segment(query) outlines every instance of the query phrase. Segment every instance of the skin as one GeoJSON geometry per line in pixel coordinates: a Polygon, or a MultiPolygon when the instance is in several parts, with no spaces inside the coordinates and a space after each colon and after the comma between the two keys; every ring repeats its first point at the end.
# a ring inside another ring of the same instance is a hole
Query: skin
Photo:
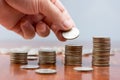
{"type": "Polygon", "coordinates": [[[64,7],[59,0],[0,0],[0,8],[1,12],[0,17],[0,24],[1,24],[7,29],[13,31],[22,36],[26,39],[31,39],[35,36],[36,32],[39,36],[44,37],[48,36],[50,34],[50,30],[52,30],[60,41],[65,41],[67,40],[63,38],[62,33],[63,31],[67,31],[71,29],[71,28],[75,26],[75,25],[72,19],[69,15],[67,11],[64,7]]]}

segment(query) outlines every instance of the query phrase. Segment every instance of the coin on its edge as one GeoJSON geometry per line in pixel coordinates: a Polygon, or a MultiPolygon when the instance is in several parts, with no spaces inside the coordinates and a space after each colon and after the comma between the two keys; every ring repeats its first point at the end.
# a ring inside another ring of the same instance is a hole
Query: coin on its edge
{"type": "Polygon", "coordinates": [[[73,69],[77,71],[84,71],[84,72],[88,71],[92,71],[94,69],[90,67],[74,67],[73,69]]]}
{"type": "Polygon", "coordinates": [[[56,73],[56,70],[52,69],[39,69],[35,70],[36,73],[47,74],[51,74],[56,73]]]}
{"type": "Polygon", "coordinates": [[[74,27],[70,30],[62,33],[62,36],[66,39],[70,40],[74,39],[78,37],[80,33],[78,29],[74,27]]]}

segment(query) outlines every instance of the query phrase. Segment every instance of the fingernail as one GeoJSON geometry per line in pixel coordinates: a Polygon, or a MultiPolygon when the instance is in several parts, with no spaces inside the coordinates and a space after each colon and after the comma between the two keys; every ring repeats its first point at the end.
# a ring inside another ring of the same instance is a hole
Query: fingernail
{"type": "Polygon", "coordinates": [[[70,20],[65,20],[67,21],[63,21],[65,22],[63,23],[66,28],[71,28],[72,26],[72,24],[70,20]]]}

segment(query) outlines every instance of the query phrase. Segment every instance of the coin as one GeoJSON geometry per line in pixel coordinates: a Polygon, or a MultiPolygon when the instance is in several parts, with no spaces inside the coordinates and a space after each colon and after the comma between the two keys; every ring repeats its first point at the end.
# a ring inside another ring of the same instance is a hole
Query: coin
{"type": "Polygon", "coordinates": [[[109,66],[110,58],[110,53],[111,47],[110,38],[108,37],[93,37],[93,50],[92,63],[94,66],[109,66]]]}
{"type": "Polygon", "coordinates": [[[37,60],[38,58],[39,57],[32,56],[28,56],[27,59],[30,60],[37,60]]]}
{"type": "Polygon", "coordinates": [[[56,57],[52,57],[48,56],[50,57],[39,57],[39,60],[42,61],[51,61],[54,60],[52,61],[56,60],[56,57]]]}
{"type": "Polygon", "coordinates": [[[12,62],[11,60],[11,63],[16,64],[27,64],[27,62],[12,62]]]}
{"type": "Polygon", "coordinates": [[[82,58],[79,56],[78,57],[74,56],[67,56],[66,55],[65,60],[70,61],[81,61],[82,58]]]}
{"type": "Polygon", "coordinates": [[[72,29],[66,32],[63,32],[62,35],[65,39],[71,40],[77,38],[78,37],[80,33],[78,29],[74,27],[72,29]]]}
{"type": "Polygon", "coordinates": [[[97,64],[95,63],[100,64],[109,64],[109,61],[93,61],[94,64],[97,64]]]}
{"type": "Polygon", "coordinates": [[[56,61],[39,61],[38,64],[44,64],[48,65],[53,64],[55,65],[56,61]]]}
{"type": "Polygon", "coordinates": [[[81,65],[83,63],[76,61],[78,62],[72,61],[71,62],[69,61],[70,62],[66,61],[65,65],[72,65],[70,66],[74,65],[72,66],[77,65],[81,65]]]}
{"type": "Polygon", "coordinates": [[[38,57],[39,55],[39,60],[38,64],[55,64],[56,62],[56,51],[54,50],[50,50],[46,49],[48,50],[40,50],[39,53],[38,57]]]}
{"type": "Polygon", "coordinates": [[[16,51],[15,53],[15,51],[11,53],[10,56],[10,62],[16,64],[27,64],[27,52],[20,52],[16,51]]]}
{"type": "Polygon", "coordinates": [[[65,45],[65,65],[81,65],[82,63],[82,46],[80,45],[68,44],[70,45],[65,45]]]}
{"type": "Polygon", "coordinates": [[[108,37],[93,37],[93,41],[98,42],[102,42],[100,41],[104,42],[105,40],[105,42],[110,41],[110,38],[108,37]]]}
{"type": "Polygon", "coordinates": [[[65,56],[82,56],[82,52],[65,52],[65,56]]]}
{"type": "Polygon", "coordinates": [[[37,65],[23,65],[21,66],[20,67],[20,68],[27,69],[35,69],[40,67],[37,65]]]}
{"type": "Polygon", "coordinates": [[[106,63],[108,64],[103,64],[93,63],[94,66],[103,67],[107,67],[111,64],[106,63]]]}
{"type": "Polygon", "coordinates": [[[77,71],[84,71],[84,72],[88,71],[92,71],[94,69],[90,67],[74,67],[73,69],[77,71]]]}
{"type": "Polygon", "coordinates": [[[39,56],[56,56],[56,51],[54,50],[40,50],[39,52],[39,56]]]}
{"type": "Polygon", "coordinates": [[[97,53],[93,53],[93,57],[97,56],[102,57],[107,56],[108,57],[112,55],[110,54],[105,53],[107,54],[105,54],[101,53],[103,54],[97,53]]]}
{"type": "Polygon", "coordinates": [[[47,74],[52,74],[58,72],[56,70],[52,69],[39,69],[35,70],[36,73],[47,74]]]}

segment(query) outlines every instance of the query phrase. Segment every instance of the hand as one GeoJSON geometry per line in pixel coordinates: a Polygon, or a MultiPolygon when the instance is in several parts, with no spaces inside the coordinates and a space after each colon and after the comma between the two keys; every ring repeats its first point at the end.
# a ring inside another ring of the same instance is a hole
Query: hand
{"type": "MultiPolygon", "coordinates": [[[[15,32],[19,34],[25,38],[28,39],[33,38],[35,35],[35,24],[36,24],[42,20],[43,18],[43,16],[39,14],[37,15],[27,15],[20,12],[16,10],[10,6],[4,1],[6,0],[0,0],[0,12],[1,10],[0,19],[0,24],[1,24],[6,28],[15,32]]],[[[49,34],[49,30],[48,29],[48,34],[46,32],[46,36],[49,34]]]]}
{"type": "Polygon", "coordinates": [[[15,14],[19,14],[17,19],[16,21],[16,17],[12,23],[12,21],[10,22],[12,26],[12,28],[10,25],[9,29],[14,31],[20,34],[22,34],[22,36],[26,38],[30,38],[34,37],[36,31],[39,34],[37,35],[43,36],[43,37],[48,35],[49,33],[49,28],[51,28],[56,35],[59,40],[64,41],[66,40],[62,37],[62,32],[65,31],[69,30],[73,27],[75,26],[74,23],[65,9],[62,5],[59,0],[5,0],[9,5],[11,9],[13,8],[15,14]],[[27,15],[38,15],[40,17],[37,21],[33,21],[33,22],[32,24],[29,20],[31,19],[25,17],[30,17],[27,15]],[[20,30],[17,30],[16,26],[20,28],[20,30]],[[34,23],[35,22],[35,25],[34,23]],[[47,35],[44,35],[45,34],[47,35]]]}

